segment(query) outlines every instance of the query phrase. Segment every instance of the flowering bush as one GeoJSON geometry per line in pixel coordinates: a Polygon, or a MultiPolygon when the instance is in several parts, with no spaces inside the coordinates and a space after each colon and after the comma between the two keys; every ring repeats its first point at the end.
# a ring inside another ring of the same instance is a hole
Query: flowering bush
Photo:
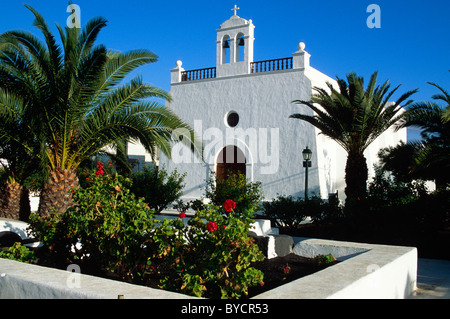
{"type": "Polygon", "coordinates": [[[241,210],[238,204],[231,200],[226,201],[220,206],[209,205],[206,209],[196,212],[186,226],[182,219],[187,215],[182,211],[176,219],[165,219],[161,222],[154,220],[154,210],[149,208],[142,198],[138,199],[130,192],[131,180],[117,174],[99,173],[103,169],[100,164],[95,172],[85,177],[85,186],[78,189],[73,195],[76,205],[61,216],[51,215],[45,218],[35,217],[31,223],[34,237],[43,242],[51,254],[66,262],[81,264],[82,268],[96,266],[96,270],[113,272],[124,280],[154,285],[155,281],[159,287],[192,295],[216,298],[239,298],[245,296],[251,286],[262,284],[263,278],[262,272],[250,266],[252,262],[259,261],[264,258],[258,247],[247,234],[253,221],[250,217],[252,212],[241,210]]]}
{"type": "MultiPolygon", "coordinates": [[[[249,287],[263,284],[263,273],[249,265],[253,262],[263,260],[263,256],[253,239],[247,236],[252,220],[244,217],[252,214],[233,211],[228,212],[230,202],[220,207],[211,204],[204,210],[196,212],[195,216],[191,219],[186,227],[176,219],[172,221],[173,229],[178,229],[170,237],[164,227],[158,228],[159,233],[157,237],[166,239],[161,244],[161,260],[165,261],[164,266],[171,265],[170,271],[166,272],[161,285],[168,289],[198,296],[206,296],[212,298],[239,298],[247,295],[249,287]]],[[[171,222],[166,221],[166,226],[171,222]]]]}
{"type": "MultiPolygon", "coordinates": [[[[279,270],[285,275],[289,275],[291,271],[291,266],[290,268],[289,264],[286,264],[286,266],[283,265],[279,267],[279,270]]],[[[283,278],[286,279],[286,278],[287,277],[283,278]]]]}
{"type": "Polygon", "coordinates": [[[137,280],[147,269],[147,249],[143,249],[144,244],[149,243],[147,247],[151,247],[151,231],[155,226],[154,213],[142,199],[137,199],[129,190],[131,181],[117,174],[105,174],[100,164],[94,174],[87,175],[86,179],[88,184],[85,188],[79,188],[73,195],[76,205],[70,209],[58,219],[53,215],[46,218],[35,216],[31,222],[32,229],[34,236],[44,243],[50,253],[60,260],[66,260],[70,263],[78,263],[90,268],[94,267],[99,270],[113,272],[123,279],[130,280],[137,280]]]}
{"type": "MultiPolygon", "coordinates": [[[[211,176],[207,183],[206,192],[206,197],[211,200],[211,202],[217,206],[223,205],[226,200],[231,199],[235,202],[241,213],[251,212],[252,213],[256,211],[260,208],[260,203],[263,199],[263,195],[260,182],[250,182],[245,175],[232,173],[227,179],[223,180],[216,179],[215,175],[211,176]]],[[[227,210],[231,207],[227,205],[227,210]]]]}

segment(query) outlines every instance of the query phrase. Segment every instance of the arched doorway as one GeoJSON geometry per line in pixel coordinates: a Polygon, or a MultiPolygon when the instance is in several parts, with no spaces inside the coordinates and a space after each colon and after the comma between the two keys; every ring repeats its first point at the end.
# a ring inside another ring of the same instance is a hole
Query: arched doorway
{"type": "Polygon", "coordinates": [[[230,173],[238,173],[246,175],[246,159],[244,154],[238,147],[234,146],[225,146],[221,151],[218,156],[217,161],[216,174],[218,180],[222,180],[227,178],[230,173]]]}

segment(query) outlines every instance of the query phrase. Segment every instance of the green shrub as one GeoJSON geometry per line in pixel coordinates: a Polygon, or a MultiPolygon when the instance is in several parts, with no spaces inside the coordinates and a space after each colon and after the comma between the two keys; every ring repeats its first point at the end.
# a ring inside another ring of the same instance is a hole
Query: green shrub
{"type": "Polygon", "coordinates": [[[22,262],[29,263],[33,262],[35,260],[35,256],[34,252],[29,249],[21,244],[20,242],[17,242],[6,250],[2,251],[0,251],[0,258],[10,259],[13,260],[22,262]]]}
{"type": "Polygon", "coordinates": [[[56,212],[54,212],[44,217],[36,213],[30,215],[29,222],[29,228],[32,237],[43,243],[43,247],[39,250],[44,250],[52,255],[55,259],[64,260],[70,258],[68,246],[69,247],[76,244],[77,242],[76,238],[72,238],[67,232],[67,227],[65,221],[60,214],[56,212]]]}
{"type": "Polygon", "coordinates": [[[192,201],[191,201],[190,205],[193,210],[196,211],[200,211],[206,209],[206,205],[204,203],[202,199],[196,199],[192,201]]]}
{"type": "Polygon", "coordinates": [[[191,207],[191,202],[186,202],[186,203],[181,199],[177,199],[174,204],[173,207],[175,209],[180,213],[185,212],[191,207]]]}
{"type": "Polygon", "coordinates": [[[75,191],[73,195],[76,205],[62,215],[53,214],[44,218],[34,215],[31,226],[34,237],[43,242],[50,254],[67,263],[77,263],[84,267],[96,266],[96,270],[113,272],[123,279],[137,283],[152,284],[156,282],[158,287],[198,296],[206,296],[214,298],[238,298],[246,295],[250,286],[260,284],[263,279],[263,273],[249,266],[251,262],[264,259],[253,239],[247,236],[252,220],[252,212],[244,212],[234,202],[230,201],[220,207],[210,205],[204,210],[200,211],[185,225],[182,218],[164,220],[160,222],[154,219],[154,210],[149,208],[142,198],[137,199],[129,189],[132,181],[117,174],[105,174],[100,164],[96,172],[86,176],[86,186],[75,191]]]}
{"type": "Polygon", "coordinates": [[[324,265],[330,264],[336,262],[336,259],[331,253],[326,255],[320,254],[318,255],[313,258],[313,262],[319,266],[324,265]]]}
{"type": "Polygon", "coordinates": [[[72,195],[76,204],[58,219],[55,214],[45,218],[35,216],[31,223],[34,236],[44,243],[50,252],[60,259],[65,259],[70,263],[80,263],[116,273],[121,279],[134,280],[145,272],[148,252],[142,246],[147,242],[151,242],[151,232],[155,226],[154,211],[141,199],[136,199],[129,189],[131,181],[117,174],[92,174],[85,178],[90,182],[86,188],[80,188],[72,195]]]}
{"type": "Polygon", "coordinates": [[[397,181],[379,167],[375,167],[375,176],[368,186],[367,196],[363,198],[359,198],[352,201],[347,200],[345,207],[345,222],[350,232],[354,232],[360,229],[364,229],[365,234],[375,236],[378,238],[406,238],[410,239],[420,235],[427,231],[433,231],[442,226],[442,222],[445,217],[441,212],[445,212],[445,203],[435,199],[440,197],[435,197],[434,193],[428,194],[426,187],[422,181],[403,182],[397,181]]]}
{"type": "Polygon", "coordinates": [[[265,202],[263,205],[265,215],[269,218],[274,221],[277,227],[285,227],[293,230],[297,229],[302,221],[309,217],[316,223],[330,223],[340,219],[342,214],[341,209],[337,200],[331,201],[326,201],[314,195],[307,200],[300,198],[295,199],[291,196],[279,195],[270,202],[265,202]]]}
{"type": "Polygon", "coordinates": [[[327,201],[313,195],[310,200],[307,201],[305,209],[311,212],[310,216],[313,223],[325,225],[330,224],[337,224],[341,222],[344,218],[343,209],[338,198],[336,193],[336,196],[329,198],[327,201]]]}
{"type": "Polygon", "coordinates": [[[175,170],[170,173],[163,167],[157,169],[145,167],[142,172],[134,173],[132,175],[133,184],[130,190],[138,197],[143,197],[150,208],[154,209],[156,213],[159,213],[166,208],[171,203],[177,201],[183,193],[184,181],[186,174],[181,174],[175,170]]]}
{"type": "Polygon", "coordinates": [[[263,202],[264,213],[268,218],[274,221],[276,227],[284,227],[292,229],[296,229],[300,224],[308,215],[304,208],[304,201],[301,199],[295,199],[291,196],[278,195],[277,197],[270,202],[263,202]]]}
{"type": "Polygon", "coordinates": [[[207,182],[206,193],[206,198],[210,199],[213,205],[220,206],[228,199],[235,201],[241,212],[256,212],[260,207],[260,203],[263,199],[263,195],[260,182],[250,182],[245,175],[238,173],[229,173],[227,179],[219,180],[216,178],[215,174],[212,174],[207,182]]]}
{"type": "Polygon", "coordinates": [[[158,271],[163,265],[167,270],[161,284],[164,288],[198,296],[206,296],[212,298],[239,298],[247,295],[249,287],[263,283],[263,276],[262,272],[250,266],[251,262],[263,260],[263,256],[253,239],[247,236],[250,226],[253,220],[248,217],[253,213],[241,211],[238,206],[232,210],[226,205],[220,207],[209,204],[205,210],[196,212],[195,216],[189,220],[188,226],[184,226],[180,219],[170,221],[166,220],[163,226],[157,229],[156,236],[160,242],[160,247],[159,259],[154,260],[154,265],[159,265],[158,271]]]}

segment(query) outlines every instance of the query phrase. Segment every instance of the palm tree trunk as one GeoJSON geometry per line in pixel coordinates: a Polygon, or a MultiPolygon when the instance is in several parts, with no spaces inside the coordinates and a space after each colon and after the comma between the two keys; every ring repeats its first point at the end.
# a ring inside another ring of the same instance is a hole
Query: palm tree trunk
{"type": "Polygon", "coordinates": [[[54,212],[61,214],[65,213],[68,208],[74,205],[72,194],[74,190],[79,187],[79,182],[75,170],[57,170],[51,172],[49,180],[44,186],[41,192],[38,212],[42,217],[48,216],[54,212]]]}
{"type": "Polygon", "coordinates": [[[17,220],[27,221],[30,213],[29,190],[22,186],[18,182],[14,180],[12,182],[8,180],[0,189],[0,217],[12,219],[17,220]]]}
{"type": "Polygon", "coordinates": [[[30,198],[30,194],[29,189],[24,186],[21,193],[20,198],[20,205],[19,220],[26,222],[28,223],[31,212],[30,198]]]}
{"type": "Polygon", "coordinates": [[[346,186],[345,193],[347,197],[347,200],[362,199],[366,195],[367,189],[368,170],[366,158],[364,157],[363,153],[359,152],[349,152],[348,154],[345,172],[345,176],[346,186]]]}

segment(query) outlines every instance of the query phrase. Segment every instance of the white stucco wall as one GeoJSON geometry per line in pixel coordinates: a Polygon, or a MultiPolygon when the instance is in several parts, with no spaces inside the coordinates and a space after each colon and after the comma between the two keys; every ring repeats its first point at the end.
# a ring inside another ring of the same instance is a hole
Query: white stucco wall
{"type": "Polygon", "coordinates": [[[398,144],[402,141],[406,143],[407,139],[407,130],[408,129],[404,128],[396,132],[393,127],[387,130],[383,133],[374,141],[370,145],[363,154],[366,156],[369,173],[369,179],[374,176],[375,172],[374,169],[374,165],[379,163],[378,153],[380,149],[391,146],[394,146],[398,144]]]}
{"type": "MultiPolygon", "coordinates": [[[[192,125],[199,137],[203,138],[205,150],[205,163],[200,163],[187,148],[175,145],[172,162],[161,156],[161,163],[171,169],[175,168],[182,172],[187,172],[185,198],[197,198],[203,195],[209,172],[216,170],[216,159],[222,148],[228,145],[235,145],[244,152],[247,162],[247,177],[253,181],[262,181],[265,199],[270,200],[279,194],[283,194],[303,197],[304,189],[305,170],[302,165],[302,150],[307,146],[313,151],[312,166],[309,170],[309,192],[327,199],[329,194],[339,192],[339,199],[345,199],[345,167],[347,154],[337,143],[321,134],[319,130],[306,122],[288,118],[293,113],[313,114],[309,107],[291,103],[297,99],[308,100],[313,92],[312,87],[326,87],[327,81],[335,85],[336,81],[306,64],[304,68],[223,77],[194,81],[173,83],[170,92],[174,101],[166,106],[173,109],[179,116],[192,125]],[[233,129],[226,126],[226,115],[231,111],[238,112],[240,119],[238,126],[233,129]]],[[[369,182],[374,174],[373,165],[378,163],[378,152],[380,148],[398,144],[401,140],[406,141],[406,128],[397,132],[390,128],[373,142],[365,152],[369,173],[369,182]]]]}
{"type": "MultiPolygon", "coordinates": [[[[203,137],[205,150],[205,164],[195,163],[193,155],[182,163],[169,162],[163,155],[160,162],[172,168],[187,172],[186,197],[197,197],[202,195],[208,170],[215,171],[216,158],[222,148],[228,145],[236,145],[244,152],[247,162],[247,177],[254,181],[262,181],[265,197],[270,200],[279,193],[301,195],[304,190],[304,171],[301,152],[307,146],[316,154],[316,138],[314,128],[307,123],[289,118],[291,114],[300,112],[312,114],[308,107],[290,103],[296,99],[309,99],[312,85],[301,69],[287,70],[178,83],[173,83],[170,91],[173,101],[169,106],[182,118],[194,127],[198,135],[203,137]],[[239,123],[234,129],[227,127],[225,122],[226,114],[231,111],[237,112],[240,118],[239,123]]],[[[317,164],[313,163],[309,175],[309,183],[311,191],[319,192],[319,182],[317,164]]],[[[180,162],[180,156],[190,152],[186,149],[174,146],[173,161],[180,162]]]]}

